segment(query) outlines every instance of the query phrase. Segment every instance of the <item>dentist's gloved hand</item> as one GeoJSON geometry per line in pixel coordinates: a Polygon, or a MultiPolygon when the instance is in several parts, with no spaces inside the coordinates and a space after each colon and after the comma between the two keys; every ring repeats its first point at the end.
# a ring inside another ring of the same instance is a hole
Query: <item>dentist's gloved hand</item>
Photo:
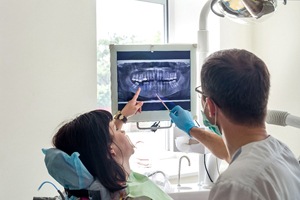
{"type": "Polygon", "coordinates": [[[196,126],[193,119],[191,114],[189,111],[185,110],[181,107],[177,105],[170,111],[169,115],[174,123],[175,123],[177,127],[185,132],[190,136],[190,132],[191,128],[196,127],[196,126]]]}

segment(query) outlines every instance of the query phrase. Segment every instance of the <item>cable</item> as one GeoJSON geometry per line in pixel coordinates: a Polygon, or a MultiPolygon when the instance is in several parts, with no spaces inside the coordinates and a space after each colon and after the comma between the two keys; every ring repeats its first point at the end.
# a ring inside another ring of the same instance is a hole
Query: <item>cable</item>
{"type": "Polygon", "coordinates": [[[216,162],[216,164],[218,175],[220,176],[219,166],[218,162],[218,158],[216,156],[216,160],[215,158],[216,162]]]}
{"type": "MultiPolygon", "coordinates": [[[[207,175],[212,183],[214,183],[208,171],[206,164],[206,154],[202,154],[204,155],[204,164],[205,170],[207,174],[207,175]]],[[[197,120],[194,120],[199,127],[200,127],[200,125],[197,120]]]]}
{"type": "MultiPolygon", "coordinates": [[[[212,183],[214,183],[214,182],[211,177],[207,168],[206,163],[206,154],[202,154],[204,155],[204,164],[205,170],[207,174],[207,175],[212,183]]],[[[218,158],[216,158],[216,163],[218,174],[220,175],[218,163],[218,159],[217,161],[218,158]]],[[[199,127],[200,127],[200,125],[197,120],[194,120],[199,127]]]]}
{"type": "Polygon", "coordinates": [[[194,120],[200,128],[201,125],[197,122],[199,121],[195,120],[194,120]]]}
{"type": "Polygon", "coordinates": [[[206,154],[204,154],[204,165],[207,175],[212,183],[214,183],[208,171],[206,164],[206,154]]]}
{"type": "Polygon", "coordinates": [[[214,5],[216,2],[217,4],[217,0],[213,0],[211,1],[211,5],[210,8],[211,6],[211,11],[215,14],[220,17],[225,17],[223,14],[219,13],[216,11],[215,12],[214,5]]]}
{"type": "Polygon", "coordinates": [[[61,191],[51,182],[49,181],[45,181],[39,186],[38,191],[39,191],[45,183],[49,183],[50,184],[56,189],[60,196],[61,196],[62,200],[65,200],[65,198],[61,191]]]}

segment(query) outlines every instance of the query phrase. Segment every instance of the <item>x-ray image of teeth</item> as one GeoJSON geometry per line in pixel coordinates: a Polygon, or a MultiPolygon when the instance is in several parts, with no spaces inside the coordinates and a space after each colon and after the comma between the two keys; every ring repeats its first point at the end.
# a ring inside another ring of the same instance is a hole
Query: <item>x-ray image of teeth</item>
{"type": "Polygon", "coordinates": [[[140,96],[140,100],[146,101],[149,100],[157,100],[156,93],[161,97],[170,99],[175,100],[190,99],[190,59],[180,59],[182,60],[159,61],[155,60],[147,61],[118,61],[117,67],[118,71],[118,95],[119,101],[123,101],[125,102],[131,99],[133,95],[140,86],[141,89],[140,96]]]}

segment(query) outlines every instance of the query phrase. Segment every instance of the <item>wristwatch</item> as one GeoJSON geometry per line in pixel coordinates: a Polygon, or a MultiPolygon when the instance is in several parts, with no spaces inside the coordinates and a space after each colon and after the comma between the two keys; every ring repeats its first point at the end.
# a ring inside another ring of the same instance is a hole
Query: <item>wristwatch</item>
{"type": "Polygon", "coordinates": [[[124,123],[126,123],[128,119],[127,118],[127,117],[122,114],[121,111],[119,111],[114,115],[114,119],[116,119],[120,120],[124,123]]]}

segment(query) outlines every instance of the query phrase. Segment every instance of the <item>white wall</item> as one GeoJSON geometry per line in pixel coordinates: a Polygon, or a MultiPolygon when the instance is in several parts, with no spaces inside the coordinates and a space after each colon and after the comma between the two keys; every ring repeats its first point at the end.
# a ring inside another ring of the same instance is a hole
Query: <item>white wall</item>
{"type": "Polygon", "coordinates": [[[0,0],[0,92],[1,96],[0,105],[0,187],[1,199],[31,199],[35,196],[56,195],[56,191],[49,185],[45,185],[40,192],[36,192],[38,187],[44,180],[52,180],[45,169],[41,148],[50,146],[52,137],[58,125],[63,121],[69,119],[79,113],[87,111],[96,107],[96,27],[95,0],[28,0],[24,1],[14,0],[0,0]]]}
{"type": "MultiPolygon", "coordinates": [[[[202,8],[207,1],[191,0],[169,0],[170,13],[169,14],[169,27],[170,31],[169,36],[169,43],[198,43],[198,33],[199,29],[200,13],[202,8]]],[[[220,18],[210,12],[207,19],[208,20],[207,27],[209,31],[210,51],[214,51],[219,49],[219,45],[220,41],[219,36],[220,27],[219,29],[220,22],[220,18]]]]}
{"type": "MultiPolygon", "coordinates": [[[[300,81],[299,77],[300,73],[300,39],[299,41],[300,29],[299,23],[300,17],[300,1],[287,1],[287,5],[284,5],[280,2],[276,13],[264,22],[256,25],[254,29],[254,46],[255,52],[268,64],[271,75],[271,89],[269,105],[269,109],[286,111],[296,116],[300,116],[300,109],[299,105],[300,99],[300,81]]],[[[300,147],[299,143],[300,139],[300,129],[286,126],[287,127],[283,127],[272,125],[267,126],[271,134],[287,144],[298,158],[300,155],[300,147]]]]}
{"type": "Polygon", "coordinates": [[[220,18],[221,23],[220,24],[220,49],[237,48],[246,49],[250,51],[253,51],[253,39],[254,41],[253,34],[253,26],[245,24],[240,24],[228,19],[229,18],[220,18]]]}
{"type": "Polygon", "coordinates": [[[197,32],[199,29],[199,23],[200,9],[206,1],[192,0],[169,0],[169,5],[170,9],[169,16],[169,33],[169,42],[172,43],[197,43],[197,32]]]}

